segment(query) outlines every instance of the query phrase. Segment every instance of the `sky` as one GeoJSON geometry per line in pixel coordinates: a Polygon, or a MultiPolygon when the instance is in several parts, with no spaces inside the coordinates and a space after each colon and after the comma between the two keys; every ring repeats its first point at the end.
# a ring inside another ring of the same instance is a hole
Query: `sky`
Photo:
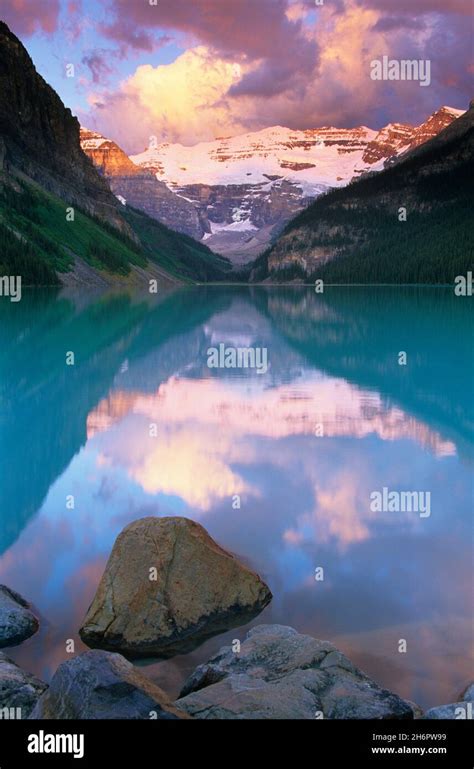
{"type": "Polygon", "coordinates": [[[466,110],[472,95],[473,56],[471,0],[35,0],[1,0],[0,17],[25,44],[39,72],[85,126],[117,141],[130,155],[145,150],[153,136],[159,141],[190,145],[278,125],[300,130],[330,125],[341,127],[364,125],[377,129],[390,122],[420,123],[443,104],[466,110]],[[371,62],[383,58],[427,60],[431,61],[431,83],[425,88],[415,81],[372,81],[371,62]]]}

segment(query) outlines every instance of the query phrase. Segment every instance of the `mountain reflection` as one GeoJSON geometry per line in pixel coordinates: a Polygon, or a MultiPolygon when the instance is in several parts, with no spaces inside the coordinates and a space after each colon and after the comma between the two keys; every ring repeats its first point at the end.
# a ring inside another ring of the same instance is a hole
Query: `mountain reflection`
{"type": "MultiPolygon", "coordinates": [[[[47,678],[64,656],[64,638],[76,638],[81,619],[94,593],[113,541],[124,524],[144,515],[184,515],[202,521],[213,537],[259,570],[269,583],[275,599],[257,621],[276,621],[337,643],[383,684],[424,705],[450,701],[467,674],[470,633],[465,619],[470,611],[470,500],[472,493],[472,412],[471,323],[468,303],[444,289],[328,289],[321,296],[306,288],[198,288],[186,288],[161,297],[67,297],[48,292],[27,293],[19,304],[0,303],[0,468],[0,580],[32,599],[44,620],[39,635],[9,653],[27,668],[47,678]],[[432,516],[424,520],[414,513],[374,513],[369,504],[371,490],[383,488],[431,490],[432,516]],[[249,369],[208,369],[207,349],[219,345],[268,348],[269,371],[262,376],[249,369]],[[402,660],[394,652],[397,637],[408,638],[416,655],[402,660]],[[314,582],[315,567],[324,566],[325,583],[314,582]],[[66,351],[75,351],[75,367],[65,366],[66,351]],[[407,366],[398,366],[398,352],[407,352],[407,366]],[[66,509],[66,497],[74,495],[75,510],[66,509]],[[449,652],[451,663],[439,666],[449,652]]],[[[176,687],[190,667],[201,662],[223,642],[219,637],[187,657],[152,666],[149,674],[176,687]]]]}

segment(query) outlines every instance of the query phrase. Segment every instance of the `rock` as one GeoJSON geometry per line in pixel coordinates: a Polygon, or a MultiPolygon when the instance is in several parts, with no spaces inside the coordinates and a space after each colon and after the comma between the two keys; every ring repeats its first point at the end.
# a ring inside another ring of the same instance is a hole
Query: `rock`
{"type": "Polygon", "coordinates": [[[152,171],[135,165],[115,142],[97,133],[80,127],[81,147],[102,175],[108,180],[111,190],[117,195],[121,195],[128,204],[146,213],[176,231],[200,240],[204,234],[200,221],[198,212],[192,203],[184,197],[171,191],[164,182],[160,181],[152,171]]]}
{"type": "Polygon", "coordinates": [[[417,704],[409,700],[406,700],[407,704],[409,704],[412,709],[414,719],[419,719],[423,717],[424,712],[422,708],[417,704]]]}
{"type": "Polygon", "coordinates": [[[121,652],[131,657],[170,656],[191,650],[208,637],[245,623],[258,614],[271,599],[271,592],[258,575],[243,565],[232,555],[216,544],[201,525],[182,517],[153,518],[149,517],[134,522],[125,528],[117,538],[96,594],[80,630],[80,636],[88,646],[121,652]]]}
{"type": "Polygon", "coordinates": [[[472,718],[472,711],[469,711],[470,702],[458,702],[431,708],[432,709],[427,710],[422,718],[426,720],[431,719],[447,720],[472,718]]]}
{"type": "Polygon", "coordinates": [[[380,687],[352,664],[347,658],[330,643],[297,633],[293,628],[277,625],[261,625],[251,629],[242,645],[239,653],[234,653],[230,647],[224,647],[206,664],[199,666],[186,682],[176,705],[188,713],[202,719],[314,719],[320,717],[328,719],[414,719],[412,706],[393,693],[380,687]]]}
{"type": "Polygon", "coordinates": [[[24,671],[19,667],[6,655],[0,651],[0,716],[1,720],[12,719],[22,719],[27,718],[42,693],[47,689],[47,685],[32,675],[24,671]]]}
{"type": "Polygon", "coordinates": [[[474,702],[474,682],[471,682],[463,691],[460,696],[459,699],[464,701],[467,702],[474,702]]]}
{"type": "Polygon", "coordinates": [[[18,645],[23,641],[33,635],[39,629],[39,624],[38,620],[30,610],[30,604],[17,593],[4,585],[0,585],[0,648],[18,645]]]}
{"type": "Polygon", "coordinates": [[[31,719],[78,719],[82,720],[115,719],[148,719],[171,720],[182,719],[185,714],[170,703],[162,690],[149,680],[121,655],[97,650],[83,653],[61,664],[52,679],[50,686],[38,701],[30,716],[31,719]]]}

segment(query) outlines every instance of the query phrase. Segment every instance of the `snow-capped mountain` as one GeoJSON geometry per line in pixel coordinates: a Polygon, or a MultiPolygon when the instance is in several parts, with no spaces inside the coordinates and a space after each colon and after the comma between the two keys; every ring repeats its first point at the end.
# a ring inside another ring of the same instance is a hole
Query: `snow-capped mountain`
{"type": "Polygon", "coordinates": [[[111,189],[122,204],[128,204],[144,212],[176,231],[201,240],[205,232],[200,222],[199,212],[195,206],[170,190],[164,182],[158,180],[155,175],[145,168],[138,167],[116,143],[96,132],[81,127],[80,134],[81,147],[93,162],[100,174],[108,179],[111,189]]]}
{"type": "Polygon", "coordinates": [[[224,186],[231,185],[266,184],[274,176],[298,183],[305,194],[318,194],[322,186],[343,186],[353,178],[369,170],[379,170],[386,159],[430,139],[462,114],[462,110],[443,107],[418,127],[401,124],[389,124],[378,132],[364,126],[352,129],[341,129],[329,127],[296,131],[278,126],[239,136],[219,139],[189,147],[178,144],[163,143],[131,158],[133,162],[154,172],[159,179],[175,190],[195,185],[224,186]]]}
{"type": "MultiPolygon", "coordinates": [[[[419,126],[392,123],[377,131],[364,126],[350,129],[327,127],[304,130],[294,130],[278,126],[239,136],[222,138],[192,146],[164,143],[149,147],[143,152],[130,158],[141,171],[159,182],[161,191],[150,208],[149,196],[138,189],[142,177],[134,173],[124,177],[121,169],[108,161],[105,173],[111,178],[113,191],[158,219],[162,216],[160,199],[164,188],[175,197],[176,210],[168,203],[165,224],[183,232],[183,216],[190,217],[194,211],[193,236],[204,239],[211,248],[232,258],[236,263],[247,261],[259,254],[295,215],[322,193],[331,188],[345,185],[364,174],[379,171],[391,160],[433,137],[462,114],[462,110],[442,107],[419,126]]],[[[95,135],[83,138],[83,149],[98,166],[102,161],[98,156],[106,147],[95,135]]]]}
{"type": "Polygon", "coordinates": [[[378,174],[372,174],[345,188],[336,190],[315,201],[303,215],[291,222],[254,269],[252,279],[282,282],[293,279],[322,279],[330,283],[422,283],[453,284],[457,276],[467,274],[472,262],[469,246],[472,223],[471,181],[472,175],[474,104],[465,113],[428,141],[392,159],[389,166],[378,174]],[[405,211],[405,217],[399,217],[399,211],[405,211]]]}

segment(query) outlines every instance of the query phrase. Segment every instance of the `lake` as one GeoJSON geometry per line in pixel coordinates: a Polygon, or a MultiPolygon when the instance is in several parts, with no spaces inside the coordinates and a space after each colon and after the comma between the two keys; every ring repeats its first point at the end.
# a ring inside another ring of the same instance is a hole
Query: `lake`
{"type": "Polygon", "coordinates": [[[335,644],[380,684],[425,707],[452,702],[472,677],[472,534],[474,434],[473,412],[472,313],[469,297],[456,297],[450,288],[327,287],[322,295],[307,287],[208,287],[185,288],[159,296],[63,294],[48,290],[25,291],[19,304],[0,298],[0,580],[32,602],[41,620],[41,631],[20,646],[5,651],[23,667],[48,681],[67,653],[68,638],[74,640],[76,653],[85,649],[77,634],[116,536],[129,521],[145,516],[183,515],[200,522],[217,541],[261,574],[273,592],[273,602],[252,623],[211,639],[190,654],[144,665],[149,676],[174,696],[188,674],[224,644],[243,638],[251,624],[281,623],[335,644]],[[265,350],[267,366],[259,368],[209,366],[208,350],[221,347],[265,350]],[[415,509],[374,509],[370,495],[383,490],[430,493],[429,515],[415,509]],[[67,354],[74,352],[74,365],[66,365],[67,354]]]}

